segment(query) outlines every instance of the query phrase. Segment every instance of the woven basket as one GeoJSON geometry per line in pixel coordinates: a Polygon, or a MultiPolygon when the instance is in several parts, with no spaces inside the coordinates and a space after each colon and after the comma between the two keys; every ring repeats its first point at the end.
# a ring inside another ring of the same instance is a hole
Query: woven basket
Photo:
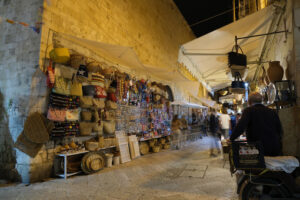
{"type": "Polygon", "coordinates": [[[86,149],[90,151],[95,151],[98,147],[99,149],[99,143],[97,142],[91,142],[87,141],[85,144],[86,149]]]}
{"type": "Polygon", "coordinates": [[[167,143],[163,145],[163,149],[169,149],[170,148],[170,144],[167,143]]]}
{"type": "Polygon", "coordinates": [[[158,153],[160,150],[160,146],[154,146],[153,148],[152,146],[152,150],[154,153],[158,153]]]}
{"type": "Polygon", "coordinates": [[[148,143],[146,142],[141,142],[139,146],[140,150],[140,152],[143,156],[144,155],[148,154],[150,149],[148,143]]]}
{"type": "Polygon", "coordinates": [[[80,65],[85,65],[86,63],[84,56],[77,54],[72,54],[70,57],[70,66],[76,69],[78,69],[80,65]]]}

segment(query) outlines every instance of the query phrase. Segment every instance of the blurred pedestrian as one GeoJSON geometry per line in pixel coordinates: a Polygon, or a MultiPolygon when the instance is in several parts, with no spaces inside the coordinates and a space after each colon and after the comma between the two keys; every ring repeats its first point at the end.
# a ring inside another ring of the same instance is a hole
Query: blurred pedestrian
{"type": "Polygon", "coordinates": [[[223,137],[225,138],[223,139],[228,139],[229,137],[230,122],[231,118],[230,117],[227,113],[227,109],[224,108],[222,111],[222,114],[220,116],[220,125],[223,137]]]}
{"type": "Polygon", "coordinates": [[[172,140],[172,147],[177,149],[177,150],[181,148],[181,143],[180,139],[182,134],[180,128],[181,130],[181,122],[179,118],[178,119],[178,115],[174,115],[171,126],[173,135],[172,140]]]}
{"type": "Polygon", "coordinates": [[[219,140],[217,136],[218,124],[218,120],[216,115],[215,110],[212,110],[212,111],[209,117],[209,131],[210,129],[208,136],[209,134],[210,148],[210,157],[214,157],[217,156],[213,153],[214,149],[217,149],[218,153],[220,153],[219,143],[218,140],[219,140]]]}

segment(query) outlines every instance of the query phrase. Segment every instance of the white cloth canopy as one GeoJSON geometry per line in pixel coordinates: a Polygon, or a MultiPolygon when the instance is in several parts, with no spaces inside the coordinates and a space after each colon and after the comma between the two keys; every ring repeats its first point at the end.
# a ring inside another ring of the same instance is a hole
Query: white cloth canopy
{"type": "MultiPolygon", "coordinates": [[[[133,48],[113,44],[109,44],[101,42],[85,39],[62,33],[54,33],[54,40],[59,41],[59,44],[68,48],[70,48],[84,55],[89,54],[89,51],[94,53],[108,61],[112,63],[118,64],[123,70],[133,75],[142,75],[143,78],[152,80],[159,81],[165,84],[169,84],[172,88],[174,94],[175,100],[180,101],[188,101],[190,95],[197,97],[199,88],[199,82],[189,81],[174,67],[167,68],[163,68],[158,66],[154,66],[146,65],[142,64],[138,57],[133,48]],[[86,48],[88,51],[84,51],[82,47],[86,48]]],[[[194,102],[196,104],[201,106],[200,102],[194,102]]]]}
{"type": "MultiPolygon", "coordinates": [[[[228,70],[228,60],[227,55],[232,49],[235,43],[235,36],[240,37],[267,33],[271,24],[273,17],[273,6],[268,7],[263,9],[237,21],[187,43],[180,47],[178,61],[183,64],[206,86],[208,90],[212,89],[214,90],[228,86],[231,82],[231,81],[226,74],[226,70],[228,70]]],[[[260,37],[256,37],[238,40],[238,44],[246,55],[248,61],[257,61],[261,53],[262,47],[264,43],[265,35],[260,37]]],[[[249,70],[248,77],[252,75],[255,70],[254,65],[248,64],[249,70]]]]}

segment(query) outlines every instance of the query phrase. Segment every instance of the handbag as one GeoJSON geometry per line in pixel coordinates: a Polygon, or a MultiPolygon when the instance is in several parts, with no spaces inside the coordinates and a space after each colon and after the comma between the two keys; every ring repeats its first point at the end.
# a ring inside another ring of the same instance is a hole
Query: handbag
{"type": "Polygon", "coordinates": [[[70,81],[68,81],[68,80],[64,78],[59,76],[55,76],[54,92],[59,94],[70,95],[70,81]]]}
{"type": "Polygon", "coordinates": [[[77,80],[75,80],[71,82],[70,91],[70,95],[77,96],[83,96],[82,84],[81,83],[76,81],[77,80]]]}
{"type": "Polygon", "coordinates": [[[90,80],[89,78],[91,84],[94,85],[98,86],[105,87],[105,80],[104,76],[100,75],[102,74],[96,73],[91,73],[91,75],[90,80]]]}
{"type": "Polygon", "coordinates": [[[97,99],[93,98],[92,101],[93,106],[97,108],[101,109],[105,108],[105,99],[97,99]]]}
{"type": "Polygon", "coordinates": [[[93,98],[91,97],[80,97],[80,107],[85,108],[89,108],[93,106],[93,101],[92,103],[93,98]]]}
{"type": "Polygon", "coordinates": [[[52,61],[54,61],[56,63],[63,63],[63,64],[68,62],[70,60],[70,56],[69,52],[67,48],[55,48],[50,51],[49,55],[52,61]]]}
{"type": "Polygon", "coordinates": [[[63,108],[74,109],[79,107],[79,97],[75,97],[69,96],[64,95],[55,93],[51,93],[49,96],[49,103],[51,106],[52,107],[59,108],[63,108]]]}
{"type": "Polygon", "coordinates": [[[116,112],[113,110],[108,110],[110,111],[105,111],[104,114],[104,119],[107,121],[115,120],[116,118],[116,112]]]}
{"type": "Polygon", "coordinates": [[[113,110],[117,109],[117,103],[116,103],[112,101],[109,100],[105,102],[105,108],[109,110],[112,109],[113,110]]]}
{"type": "Polygon", "coordinates": [[[49,120],[56,121],[65,121],[66,115],[66,110],[61,110],[53,108],[50,107],[48,110],[47,117],[49,120]]]}
{"type": "Polygon", "coordinates": [[[106,98],[107,96],[107,94],[104,88],[100,86],[94,86],[95,90],[95,96],[93,97],[98,98],[106,98]]]}
{"type": "Polygon", "coordinates": [[[91,97],[95,96],[95,86],[93,85],[84,85],[82,86],[83,96],[91,96],[91,97]]]}
{"type": "Polygon", "coordinates": [[[111,121],[103,121],[103,132],[106,134],[114,134],[115,130],[115,121],[113,120],[111,121]]]}
{"type": "Polygon", "coordinates": [[[84,65],[80,65],[76,74],[76,77],[79,82],[83,82],[87,81],[89,77],[87,67],[84,65]]]}
{"type": "Polygon", "coordinates": [[[79,126],[80,130],[80,135],[83,136],[87,136],[91,134],[92,133],[92,129],[95,123],[87,122],[80,122],[79,126]]]}
{"type": "Polygon", "coordinates": [[[66,120],[69,121],[78,121],[79,119],[79,113],[80,113],[79,109],[71,109],[73,110],[68,109],[66,112],[66,120]]]}
{"type": "Polygon", "coordinates": [[[90,111],[81,111],[81,117],[82,121],[91,121],[92,117],[92,112],[90,111]]]}
{"type": "Polygon", "coordinates": [[[102,70],[101,64],[99,62],[95,61],[90,61],[92,62],[87,63],[87,67],[89,72],[93,72],[95,73],[99,72],[99,74],[102,70]]]}
{"type": "Polygon", "coordinates": [[[72,79],[73,77],[73,75],[75,75],[77,71],[75,69],[68,67],[65,66],[61,64],[55,64],[55,74],[56,76],[60,76],[67,79],[72,79]]]}
{"type": "Polygon", "coordinates": [[[70,57],[70,64],[72,68],[77,69],[81,66],[79,65],[85,65],[86,63],[84,56],[77,54],[72,54],[70,57]]]}

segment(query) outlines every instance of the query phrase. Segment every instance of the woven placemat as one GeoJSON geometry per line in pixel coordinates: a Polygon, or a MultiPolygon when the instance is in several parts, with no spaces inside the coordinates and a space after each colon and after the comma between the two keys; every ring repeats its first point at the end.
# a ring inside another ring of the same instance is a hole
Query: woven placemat
{"type": "Polygon", "coordinates": [[[36,112],[30,115],[29,115],[25,122],[24,129],[24,134],[29,141],[40,144],[46,143],[49,139],[49,136],[47,128],[45,125],[43,118],[43,117],[40,113],[36,112]]]}

